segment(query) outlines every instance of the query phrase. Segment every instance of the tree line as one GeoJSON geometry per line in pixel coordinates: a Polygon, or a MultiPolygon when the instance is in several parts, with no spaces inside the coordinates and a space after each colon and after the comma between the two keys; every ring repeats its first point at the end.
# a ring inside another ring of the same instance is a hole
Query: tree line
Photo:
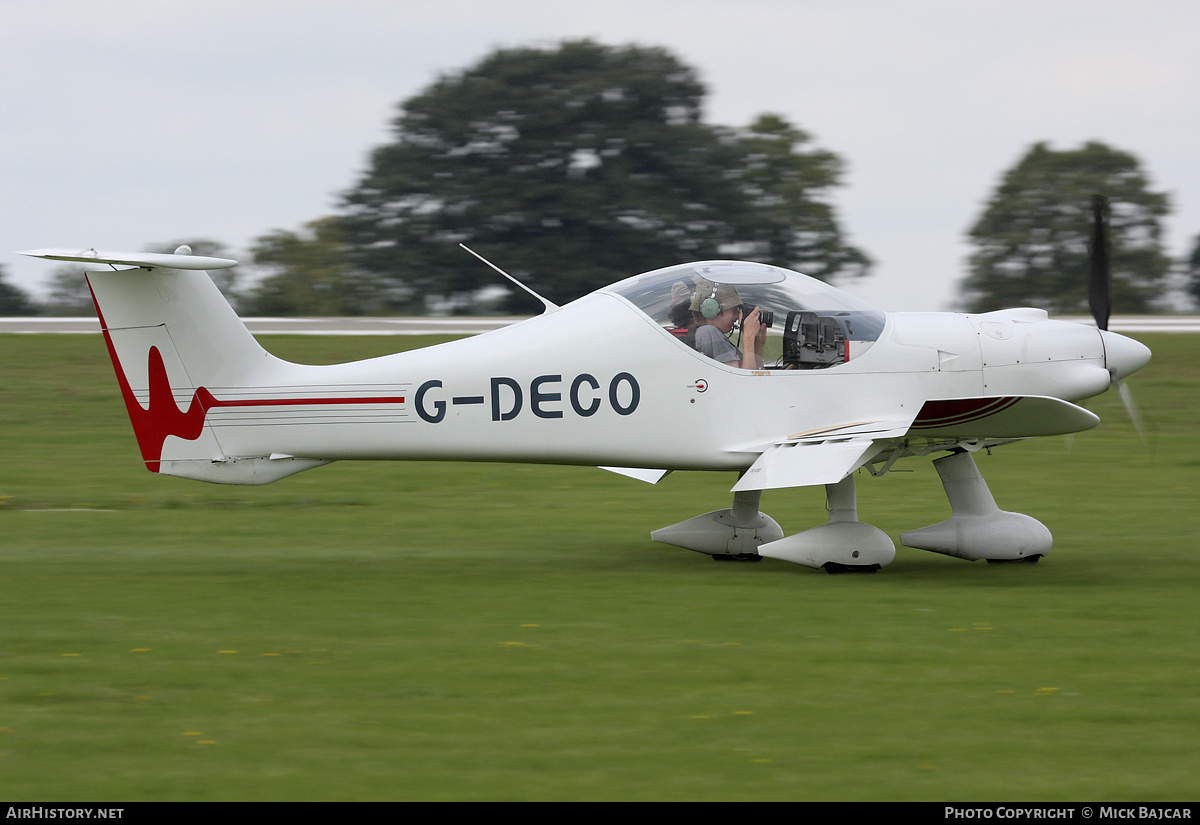
{"type": "MultiPolygon", "coordinates": [[[[524,292],[496,288],[496,275],[457,248],[462,242],[499,261],[516,277],[559,304],[647,268],[700,259],[743,258],[784,266],[826,281],[858,278],[871,270],[870,256],[848,242],[830,200],[845,167],[838,154],[815,145],[809,133],[777,114],[764,113],[743,127],[708,124],[701,120],[705,91],[697,72],[664,49],[573,41],[555,47],[499,49],[471,67],[447,74],[398,106],[390,142],[375,149],[361,178],[341,196],[338,211],[295,230],[275,230],[256,239],[249,251],[250,277],[234,269],[212,273],[240,313],[256,315],[348,315],[535,312],[539,307],[524,292]]],[[[1080,148],[1059,151],[1037,142],[1004,175],[967,235],[974,249],[962,286],[962,308],[975,311],[1030,304],[1059,313],[1087,312],[1086,263],[1091,197],[1099,193],[1109,198],[1114,307],[1129,314],[1159,310],[1169,289],[1183,284],[1200,301],[1200,236],[1186,261],[1173,261],[1163,252],[1161,220],[1169,213],[1169,198],[1153,190],[1135,155],[1091,141],[1080,148]]],[[[80,267],[66,266],[53,272],[49,297],[37,302],[0,276],[0,314],[85,314],[92,310],[80,267]]],[[[212,239],[186,239],[147,248],[167,252],[187,241],[196,254],[239,257],[212,239]]]]}

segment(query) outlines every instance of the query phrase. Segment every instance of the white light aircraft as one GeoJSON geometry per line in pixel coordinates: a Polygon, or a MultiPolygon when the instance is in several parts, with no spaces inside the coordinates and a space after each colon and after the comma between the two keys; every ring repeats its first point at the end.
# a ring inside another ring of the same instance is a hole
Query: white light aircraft
{"type": "Polygon", "coordinates": [[[1107,274],[1095,327],[1051,320],[1039,309],[1017,309],[985,313],[883,313],[818,280],[773,266],[739,261],[709,261],[666,267],[630,278],[559,307],[547,301],[545,313],[503,329],[419,350],[333,366],[304,366],[279,359],[260,347],[204,271],[235,265],[232,260],[195,256],[183,247],[175,255],[42,249],[23,254],[93,264],[87,276],[116,375],[146,466],[153,472],[227,484],[263,484],[340,459],[474,460],[599,466],[653,484],[672,470],[736,471],[732,505],[655,531],[651,538],[726,560],[776,558],[831,572],[871,572],[893,561],[896,547],[885,532],[857,519],[855,471],[882,476],[903,458],[932,455],[953,511],[948,521],[902,533],[902,544],[971,560],[1034,562],[1052,548],[1049,529],[1030,516],[1000,510],[974,463],[973,452],[1030,437],[1071,433],[1096,426],[1099,418],[1074,402],[1103,392],[1148,362],[1151,352],[1138,341],[1107,331],[1107,274]],[[765,343],[766,368],[746,369],[721,363],[692,348],[667,318],[674,304],[713,297],[731,287],[744,303],[776,313],[765,343]],[[762,490],[824,484],[828,499],[828,522],[789,536],[758,507],[762,490]]]}

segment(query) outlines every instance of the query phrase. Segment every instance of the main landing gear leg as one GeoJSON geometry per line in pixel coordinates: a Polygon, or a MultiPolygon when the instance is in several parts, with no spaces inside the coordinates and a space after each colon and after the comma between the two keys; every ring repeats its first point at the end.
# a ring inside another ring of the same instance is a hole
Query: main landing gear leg
{"type": "Polygon", "coordinates": [[[759,548],[760,555],[784,560],[834,573],[864,572],[872,573],[891,563],[895,555],[895,545],[883,530],[858,521],[857,513],[855,480],[852,474],[836,484],[825,485],[830,516],[827,524],[766,544],[759,548]]]}
{"type": "Polygon", "coordinates": [[[959,452],[932,462],[941,478],[952,509],[952,517],[946,521],[902,534],[901,541],[903,545],[971,560],[986,559],[990,562],[1034,563],[1052,547],[1051,532],[1037,520],[1027,515],[1000,510],[976,466],[970,452],[959,452]]]}
{"type": "Polygon", "coordinates": [[[775,520],[758,511],[762,490],[735,492],[732,508],[712,512],[651,532],[652,540],[710,555],[717,561],[760,561],[759,546],[783,537],[783,531],[775,520]]]}

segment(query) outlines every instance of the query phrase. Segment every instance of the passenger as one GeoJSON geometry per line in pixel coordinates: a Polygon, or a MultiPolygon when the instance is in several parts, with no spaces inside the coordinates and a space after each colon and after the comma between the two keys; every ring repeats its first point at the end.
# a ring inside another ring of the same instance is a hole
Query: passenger
{"type": "Polygon", "coordinates": [[[716,284],[707,281],[699,283],[690,308],[696,321],[695,347],[702,354],[729,365],[746,369],[762,369],[764,364],[762,354],[766,336],[766,327],[761,324],[757,306],[743,318],[741,299],[734,288],[726,284],[716,284]],[[727,339],[740,319],[742,326],[741,342],[745,347],[747,340],[751,344],[744,353],[727,339]]]}
{"type": "Polygon", "coordinates": [[[672,288],[671,299],[667,314],[668,319],[674,327],[670,331],[673,335],[695,349],[695,324],[690,307],[692,300],[692,288],[685,281],[677,281],[672,288]]]}

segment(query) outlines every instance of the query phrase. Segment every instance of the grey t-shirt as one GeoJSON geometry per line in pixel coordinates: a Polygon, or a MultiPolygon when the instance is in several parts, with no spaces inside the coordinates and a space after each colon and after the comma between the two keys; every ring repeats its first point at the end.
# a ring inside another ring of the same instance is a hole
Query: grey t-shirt
{"type": "Polygon", "coordinates": [[[695,337],[696,349],[703,354],[720,362],[736,366],[740,366],[742,359],[742,352],[732,345],[726,337],[714,326],[707,324],[697,327],[695,337]]]}

